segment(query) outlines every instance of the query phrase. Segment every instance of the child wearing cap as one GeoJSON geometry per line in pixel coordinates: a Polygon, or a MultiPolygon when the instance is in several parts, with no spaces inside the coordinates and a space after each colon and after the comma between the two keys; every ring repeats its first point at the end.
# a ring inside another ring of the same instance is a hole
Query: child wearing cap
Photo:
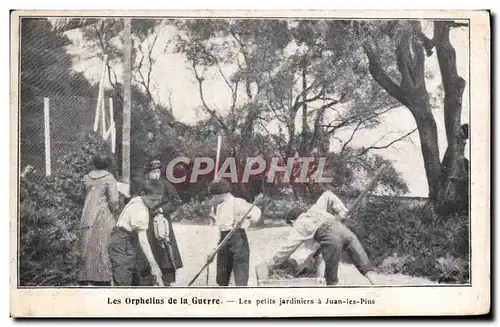
{"type": "MultiPolygon", "coordinates": [[[[249,277],[249,268],[250,250],[246,230],[250,225],[251,222],[258,222],[262,213],[258,207],[254,206],[239,228],[235,232],[224,246],[220,250],[217,255],[217,274],[216,278],[218,286],[228,286],[230,281],[231,274],[234,274],[235,286],[247,286],[249,277]]],[[[218,244],[220,244],[228,234],[250,209],[252,205],[243,199],[235,197],[230,193],[231,187],[228,181],[222,179],[218,182],[214,183],[210,186],[209,191],[216,203],[216,208],[213,216],[215,223],[220,232],[220,238],[218,244]]],[[[208,257],[211,262],[215,257],[208,257]]]]}

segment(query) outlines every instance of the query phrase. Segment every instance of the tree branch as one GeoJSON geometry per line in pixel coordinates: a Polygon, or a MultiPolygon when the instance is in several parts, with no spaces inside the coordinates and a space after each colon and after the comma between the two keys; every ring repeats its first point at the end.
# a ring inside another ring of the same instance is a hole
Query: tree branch
{"type": "MultiPolygon", "coordinates": [[[[243,58],[245,62],[246,67],[248,67],[248,62],[249,62],[248,58],[248,54],[246,52],[245,48],[246,48],[244,43],[240,40],[236,34],[236,32],[231,28],[230,27],[229,31],[232,36],[236,41],[240,47],[240,51],[239,51],[243,56],[243,58]]],[[[253,98],[251,91],[251,81],[246,78],[245,81],[245,86],[246,93],[249,99],[253,98]]],[[[241,70],[241,65],[240,68],[241,70]]]]}
{"type": "Polygon", "coordinates": [[[151,94],[149,90],[151,78],[153,64],[154,60],[152,57],[152,53],[158,37],[158,34],[156,34],[150,47],[149,48],[148,56],[149,64],[148,72],[147,77],[148,93],[151,94]]]}
{"type": "Polygon", "coordinates": [[[231,131],[230,130],[221,118],[217,115],[215,111],[210,108],[206,102],[204,96],[203,85],[204,77],[200,76],[196,68],[196,64],[192,61],[192,69],[195,75],[195,77],[198,83],[198,89],[201,101],[202,101],[203,108],[210,114],[212,118],[216,119],[224,130],[227,132],[231,131]]]}
{"type": "Polygon", "coordinates": [[[299,93],[295,98],[294,103],[290,109],[291,111],[295,112],[297,111],[306,103],[312,102],[320,99],[325,93],[325,87],[322,87],[318,94],[308,99],[300,100],[299,100],[305,92],[307,94],[312,88],[316,86],[317,82],[316,78],[305,90],[305,91],[299,93]]]}
{"type": "Polygon", "coordinates": [[[320,123],[323,118],[325,111],[332,106],[339,103],[343,101],[346,95],[346,93],[345,93],[341,95],[339,99],[333,100],[323,105],[319,108],[316,110],[318,111],[314,124],[314,128],[312,137],[310,141],[310,145],[313,146],[315,142],[316,142],[319,135],[319,130],[321,127],[320,123]]]}
{"type": "Polygon", "coordinates": [[[409,32],[405,31],[404,34],[399,41],[396,46],[396,56],[398,69],[401,75],[401,86],[402,91],[414,89],[414,81],[412,77],[409,65],[412,60],[410,52],[409,32]]]}
{"type": "Polygon", "coordinates": [[[104,29],[104,20],[101,20],[101,23],[98,29],[96,25],[91,26],[94,28],[94,29],[99,42],[99,44],[104,55],[108,55],[108,59],[106,62],[106,68],[108,76],[108,79],[111,85],[116,92],[117,96],[121,99],[122,99],[121,93],[117,91],[119,91],[118,87],[118,83],[116,73],[112,68],[110,64],[111,57],[110,59],[108,52],[108,48],[106,42],[103,38],[102,32],[104,29]],[[114,83],[112,77],[112,73],[114,77],[114,83]]]}
{"type": "Polygon", "coordinates": [[[232,98],[231,111],[234,111],[236,105],[237,99],[237,93],[239,81],[239,77],[235,84],[235,86],[234,88],[223,72],[221,67],[219,63],[217,63],[217,66],[220,74],[230,89],[232,98]]]}
{"type": "Polygon", "coordinates": [[[402,104],[409,108],[412,106],[406,97],[404,92],[389,76],[384,70],[381,65],[379,56],[374,48],[373,41],[369,42],[365,42],[363,46],[369,61],[369,69],[370,73],[376,82],[383,88],[392,96],[402,104]]]}
{"type": "Polygon", "coordinates": [[[373,150],[383,149],[387,148],[400,141],[401,141],[418,130],[416,128],[414,129],[402,136],[396,139],[385,145],[381,146],[371,146],[367,148],[364,148],[363,151],[360,152],[359,156],[361,156],[367,153],[368,151],[373,150]]]}
{"type": "Polygon", "coordinates": [[[341,149],[340,154],[342,155],[344,154],[347,147],[349,143],[353,140],[354,136],[361,126],[363,122],[364,121],[360,121],[355,128],[352,133],[348,140],[344,143],[341,149]]]}

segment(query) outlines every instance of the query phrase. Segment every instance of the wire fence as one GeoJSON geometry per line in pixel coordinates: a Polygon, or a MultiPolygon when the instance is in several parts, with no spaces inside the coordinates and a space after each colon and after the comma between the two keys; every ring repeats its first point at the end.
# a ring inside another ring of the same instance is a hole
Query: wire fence
{"type": "Polygon", "coordinates": [[[35,97],[22,103],[21,118],[21,147],[20,160],[22,169],[29,165],[33,167],[38,174],[48,174],[57,173],[62,167],[58,159],[78,146],[83,135],[93,132],[94,117],[97,98],[71,96],[69,97],[35,97]],[[46,122],[47,118],[46,111],[48,111],[48,123],[46,122]],[[45,108],[48,104],[49,108],[45,108]]]}
{"type": "MultiPolygon", "coordinates": [[[[21,57],[20,82],[20,166],[21,173],[29,165],[33,167],[38,175],[46,175],[57,174],[62,168],[61,157],[75,150],[83,136],[89,133],[95,133],[106,136],[109,146],[116,145],[117,138],[115,133],[103,133],[103,131],[111,131],[113,116],[111,112],[110,97],[100,85],[91,83],[84,74],[73,69],[75,61],[85,59],[85,53],[72,53],[68,50],[72,42],[65,34],[55,31],[49,20],[42,18],[25,18],[21,20],[20,53],[21,57]],[[102,111],[97,110],[100,101],[102,111]],[[99,121],[95,122],[97,113],[99,121]]],[[[101,71],[102,63],[97,63],[101,71]]]]}

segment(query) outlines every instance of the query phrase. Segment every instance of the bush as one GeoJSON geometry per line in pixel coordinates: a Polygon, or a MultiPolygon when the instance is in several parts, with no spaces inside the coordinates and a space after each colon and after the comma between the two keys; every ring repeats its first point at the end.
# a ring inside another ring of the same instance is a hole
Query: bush
{"type": "Polygon", "coordinates": [[[409,275],[426,277],[434,281],[453,283],[469,283],[469,278],[469,228],[468,215],[457,215],[444,220],[434,215],[432,211],[424,207],[416,207],[410,208],[391,200],[379,202],[370,202],[363,206],[355,217],[346,223],[358,236],[379,272],[384,273],[400,273],[409,275]]]}
{"type": "Polygon", "coordinates": [[[193,198],[188,202],[184,204],[177,209],[171,216],[173,221],[191,222],[194,223],[207,224],[211,221],[210,216],[210,211],[214,204],[213,202],[209,200],[201,201],[197,199],[193,198]]]}
{"type": "Polygon", "coordinates": [[[20,235],[19,281],[21,286],[52,285],[71,285],[75,283],[77,261],[79,256],[77,244],[78,240],[77,229],[85,199],[85,192],[82,180],[83,176],[92,169],[92,158],[94,154],[107,152],[107,149],[98,138],[86,135],[80,143],[82,145],[69,152],[59,160],[63,168],[52,176],[47,177],[29,174],[20,181],[20,207],[19,230],[20,235]]]}
{"type": "MultiPolygon", "coordinates": [[[[210,197],[202,200],[198,198],[191,198],[189,202],[185,203],[171,216],[174,221],[180,221],[206,224],[210,222],[210,212],[214,204],[210,197]]],[[[291,208],[295,206],[300,206],[307,209],[308,204],[301,199],[297,201],[289,199],[274,199],[267,197],[263,203],[259,207],[261,208],[264,219],[269,219],[277,221],[286,219],[286,215],[291,208]]]]}

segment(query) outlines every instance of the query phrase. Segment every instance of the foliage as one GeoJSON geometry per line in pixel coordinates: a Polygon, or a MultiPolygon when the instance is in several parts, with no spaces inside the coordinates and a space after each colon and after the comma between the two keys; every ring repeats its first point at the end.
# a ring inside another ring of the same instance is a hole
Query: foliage
{"type": "Polygon", "coordinates": [[[107,153],[107,147],[95,137],[88,136],[81,140],[81,146],[72,150],[60,159],[66,169],[48,178],[33,174],[29,174],[20,180],[19,245],[19,272],[20,284],[24,286],[63,285],[74,285],[79,250],[77,229],[85,199],[85,190],[81,181],[84,175],[92,169],[92,156],[98,153],[107,153]]]}
{"type": "Polygon", "coordinates": [[[390,110],[396,102],[381,89],[369,76],[362,48],[351,38],[351,34],[344,32],[346,22],[341,21],[277,20],[188,20],[171,21],[178,31],[177,37],[173,42],[173,51],[184,55],[188,68],[192,70],[198,83],[202,108],[226,135],[232,147],[246,150],[253,143],[248,140],[255,135],[262,134],[275,142],[279,151],[287,156],[293,155],[295,149],[299,149],[303,155],[315,147],[327,149],[328,139],[342,129],[356,126],[356,131],[365,128],[371,128],[378,124],[378,114],[390,110]],[[207,96],[203,89],[205,78],[210,74],[228,85],[232,100],[229,110],[223,113],[219,112],[206,101],[207,96]],[[295,125],[295,120],[301,108],[303,125],[301,132],[295,125]],[[279,133],[269,131],[267,126],[272,123],[279,127],[279,133]]]}
{"type": "Polygon", "coordinates": [[[349,171],[344,173],[351,178],[338,184],[346,186],[348,190],[348,194],[358,194],[362,192],[380,167],[384,164],[388,165],[386,169],[381,175],[376,187],[372,192],[378,195],[401,195],[409,192],[408,186],[403,178],[401,173],[397,171],[391,161],[378,154],[373,154],[357,155],[361,150],[355,149],[349,154],[339,155],[341,161],[340,165],[344,165],[344,171],[349,171]]]}
{"type": "MultiPolygon", "coordinates": [[[[444,283],[457,283],[461,284],[469,282],[469,224],[467,216],[457,216],[447,220],[436,219],[431,211],[421,204],[409,205],[396,198],[388,198],[380,200],[372,199],[364,204],[353,219],[348,219],[345,223],[359,238],[375,267],[377,272],[385,274],[403,274],[428,278],[433,281],[444,283]]],[[[277,279],[292,278],[293,274],[293,264],[287,261],[272,272],[272,276],[277,279]]],[[[280,208],[287,208],[296,204],[289,200],[283,200],[280,204],[280,208]]],[[[315,271],[305,271],[300,277],[315,277],[315,271]]],[[[349,200],[345,199],[344,203],[348,204],[349,200]]]]}
{"type": "Polygon", "coordinates": [[[210,222],[210,212],[214,205],[212,201],[208,200],[204,201],[199,201],[193,197],[188,203],[184,203],[172,216],[173,221],[180,221],[207,224],[210,222]]]}
{"type": "Polygon", "coordinates": [[[380,272],[387,273],[400,273],[415,276],[423,276],[439,282],[456,283],[465,283],[469,282],[468,264],[469,260],[469,226],[468,215],[458,215],[452,219],[438,219],[428,206],[409,206],[388,198],[387,200],[367,203],[363,206],[354,219],[348,220],[345,224],[355,232],[364,246],[373,262],[380,272]]]}
{"type": "Polygon", "coordinates": [[[47,19],[35,18],[21,18],[21,73],[20,77],[21,95],[23,100],[27,100],[35,96],[72,95],[73,96],[87,96],[96,90],[87,80],[82,73],[78,73],[72,70],[72,58],[67,52],[65,47],[72,43],[66,36],[52,31],[52,27],[47,19]]]}

